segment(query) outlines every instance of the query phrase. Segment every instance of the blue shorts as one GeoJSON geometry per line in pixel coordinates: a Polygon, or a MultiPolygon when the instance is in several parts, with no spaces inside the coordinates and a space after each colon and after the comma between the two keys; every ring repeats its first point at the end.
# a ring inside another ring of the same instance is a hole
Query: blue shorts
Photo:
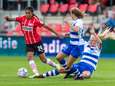
{"type": "Polygon", "coordinates": [[[79,63],[73,64],[71,70],[69,71],[71,74],[75,72],[75,70],[77,70],[78,69],[81,75],[83,72],[84,71],[89,71],[91,75],[89,76],[91,76],[94,70],[91,66],[85,63],[81,62],[79,63]]]}
{"type": "Polygon", "coordinates": [[[74,58],[78,58],[81,54],[82,56],[82,53],[84,49],[84,45],[72,45],[70,44],[68,45],[62,49],[62,52],[68,56],[70,55],[74,57],[74,58]]]}

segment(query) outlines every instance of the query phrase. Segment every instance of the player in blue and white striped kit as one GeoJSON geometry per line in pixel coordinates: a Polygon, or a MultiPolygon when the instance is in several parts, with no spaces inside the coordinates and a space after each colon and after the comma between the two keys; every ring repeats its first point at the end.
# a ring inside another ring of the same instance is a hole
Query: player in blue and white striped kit
{"type": "Polygon", "coordinates": [[[74,74],[74,79],[79,79],[90,78],[94,70],[96,70],[96,65],[97,65],[101,50],[101,43],[102,43],[98,36],[97,35],[93,36],[95,35],[91,36],[90,40],[89,42],[85,44],[84,50],[80,61],[78,62],[80,63],[73,64],[70,69],[69,71],[65,71],[63,67],[61,70],[59,70],[55,69],[47,72],[41,75],[40,77],[43,77],[54,76],[58,75],[63,72],[67,72],[66,76],[64,77],[67,78],[70,74],[74,74]]]}
{"type": "Polygon", "coordinates": [[[68,70],[67,76],[65,76],[66,78],[69,74],[74,73],[75,75],[75,77],[73,78],[78,79],[83,78],[87,78],[91,77],[92,74],[95,69],[96,71],[96,65],[97,65],[101,50],[101,42],[100,38],[97,42],[97,39],[95,37],[91,36],[90,41],[85,45],[84,49],[80,62],[76,64],[73,64],[70,70],[69,72],[68,70]]]}
{"type": "Polygon", "coordinates": [[[71,26],[69,35],[70,39],[70,43],[65,47],[63,48],[61,52],[59,52],[57,56],[56,55],[58,62],[59,60],[59,62],[63,67],[67,67],[67,68],[71,66],[76,59],[81,55],[84,48],[85,41],[83,39],[83,32],[84,34],[83,30],[84,32],[82,17],[83,19],[83,15],[81,11],[77,8],[72,8],[70,11],[70,16],[71,16],[73,20],[71,24],[69,25],[71,26]],[[66,62],[64,58],[64,57],[68,57],[69,59],[67,62],[66,64],[66,62]]]}

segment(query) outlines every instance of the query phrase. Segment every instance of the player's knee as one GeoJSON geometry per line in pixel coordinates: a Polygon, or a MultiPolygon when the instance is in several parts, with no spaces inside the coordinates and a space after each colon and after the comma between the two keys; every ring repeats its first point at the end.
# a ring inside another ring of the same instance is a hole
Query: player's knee
{"type": "Polygon", "coordinates": [[[86,78],[90,78],[90,74],[91,75],[89,71],[84,71],[82,74],[83,77],[86,78]]]}
{"type": "Polygon", "coordinates": [[[61,51],[56,57],[57,61],[59,61],[60,62],[63,58],[64,60],[65,55],[65,53],[64,55],[61,51]]]}
{"type": "Polygon", "coordinates": [[[29,53],[28,55],[27,53],[27,58],[28,62],[29,60],[33,60],[33,56],[34,58],[33,54],[29,53]]]}
{"type": "Polygon", "coordinates": [[[42,59],[40,60],[44,63],[47,63],[47,59],[42,59]]]}
{"type": "Polygon", "coordinates": [[[59,56],[56,56],[57,61],[59,61],[60,62],[63,58],[59,56]]]}
{"type": "Polygon", "coordinates": [[[56,57],[57,61],[60,61],[60,58],[58,57],[56,57]]]}

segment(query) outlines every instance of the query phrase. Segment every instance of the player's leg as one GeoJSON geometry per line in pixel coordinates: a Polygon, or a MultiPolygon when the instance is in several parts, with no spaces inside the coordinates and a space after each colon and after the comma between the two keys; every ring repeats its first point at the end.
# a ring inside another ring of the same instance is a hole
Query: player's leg
{"type": "Polygon", "coordinates": [[[67,71],[65,69],[66,73],[66,76],[65,74],[64,79],[68,78],[70,74],[71,75],[75,74],[74,75],[76,74],[79,75],[80,73],[79,68],[79,64],[73,64],[71,68],[67,71]]]}
{"type": "Polygon", "coordinates": [[[68,56],[62,52],[61,52],[59,53],[58,53],[56,57],[58,62],[60,63],[62,67],[66,67],[66,59],[65,61],[64,57],[68,56]]]}
{"type": "Polygon", "coordinates": [[[76,58],[71,55],[70,55],[67,60],[67,65],[66,70],[70,69],[72,65],[76,60],[76,58]]]}
{"type": "Polygon", "coordinates": [[[33,72],[36,76],[39,76],[39,72],[38,72],[36,64],[34,60],[34,52],[30,51],[28,53],[27,51],[27,56],[29,64],[33,72]]]}
{"type": "Polygon", "coordinates": [[[56,64],[51,60],[47,58],[46,57],[44,51],[45,53],[44,47],[42,42],[39,42],[41,43],[36,44],[35,48],[35,52],[39,55],[40,59],[42,62],[47,64],[53,67],[56,67],[58,65],[56,64]]]}
{"type": "Polygon", "coordinates": [[[56,57],[58,62],[62,65],[60,66],[66,67],[66,60],[64,58],[70,55],[71,49],[72,51],[72,46],[71,45],[67,45],[67,46],[63,48],[61,52],[58,53],[56,57]]]}
{"type": "Polygon", "coordinates": [[[39,56],[41,61],[44,63],[45,63],[51,66],[56,68],[57,66],[57,64],[48,58],[46,58],[45,53],[41,53],[39,56]]]}
{"type": "Polygon", "coordinates": [[[33,44],[31,45],[26,45],[27,57],[29,64],[29,65],[31,68],[34,74],[34,75],[38,76],[39,74],[39,72],[38,72],[36,64],[34,60],[34,46],[36,45],[33,44]]]}
{"type": "MultiPolygon", "coordinates": [[[[44,53],[41,53],[39,56],[41,61],[44,63],[45,63],[51,66],[56,68],[57,66],[57,64],[56,64],[52,61],[51,60],[46,58],[44,53]]],[[[58,72],[56,71],[52,71],[47,73],[46,72],[46,76],[51,76],[52,75],[52,76],[58,74],[58,72]],[[54,73],[53,74],[50,75],[50,73],[54,73]]],[[[40,74],[38,75],[35,74],[29,77],[30,78],[38,78],[45,77],[45,73],[42,77],[40,74]]],[[[34,69],[36,67],[36,71],[37,69],[37,68],[35,65],[35,64],[33,65],[35,66],[34,69]]]]}
{"type": "Polygon", "coordinates": [[[55,70],[48,71],[45,73],[41,74],[38,78],[44,78],[52,76],[56,76],[60,74],[60,73],[57,69],[53,69],[55,70]]]}
{"type": "Polygon", "coordinates": [[[76,60],[82,53],[84,48],[84,45],[80,45],[82,46],[74,46],[74,47],[71,52],[67,60],[67,65],[66,69],[67,71],[70,67],[71,68],[72,65],[76,60]]]}

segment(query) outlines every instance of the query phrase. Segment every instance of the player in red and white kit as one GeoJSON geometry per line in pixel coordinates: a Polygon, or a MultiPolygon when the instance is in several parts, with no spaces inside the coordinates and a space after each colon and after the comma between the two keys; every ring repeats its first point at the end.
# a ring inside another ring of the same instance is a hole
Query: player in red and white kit
{"type": "Polygon", "coordinates": [[[55,67],[58,65],[56,64],[52,61],[51,60],[46,58],[45,56],[43,44],[41,38],[41,37],[37,31],[37,27],[41,28],[42,27],[46,28],[47,29],[55,34],[56,34],[56,36],[60,37],[59,34],[54,31],[54,30],[43,24],[43,22],[39,20],[40,19],[36,16],[35,15],[33,11],[33,8],[31,7],[27,7],[25,10],[25,14],[24,16],[20,16],[15,18],[11,18],[7,16],[4,18],[8,21],[16,21],[20,23],[22,32],[23,32],[26,44],[27,56],[29,64],[34,74],[35,75],[33,75],[29,78],[34,78],[38,76],[39,76],[39,71],[38,73],[37,67],[34,60],[34,54],[37,53],[38,53],[39,56],[41,61],[51,66],[55,67]]]}

